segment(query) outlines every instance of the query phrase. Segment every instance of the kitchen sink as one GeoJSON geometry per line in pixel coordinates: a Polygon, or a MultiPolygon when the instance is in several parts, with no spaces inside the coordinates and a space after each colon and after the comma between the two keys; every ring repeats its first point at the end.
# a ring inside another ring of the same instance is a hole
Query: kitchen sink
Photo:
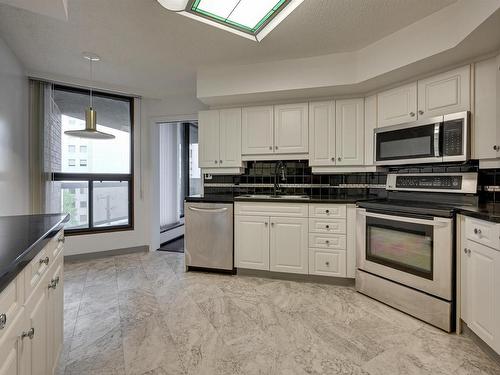
{"type": "Polygon", "coordinates": [[[257,199],[262,199],[277,200],[282,199],[284,200],[289,199],[293,200],[297,199],[306,200],[310,199],[310,197],[305,195],[261,195],[255,194],[257,195],[241,195],[236,198],[257,199]]]}

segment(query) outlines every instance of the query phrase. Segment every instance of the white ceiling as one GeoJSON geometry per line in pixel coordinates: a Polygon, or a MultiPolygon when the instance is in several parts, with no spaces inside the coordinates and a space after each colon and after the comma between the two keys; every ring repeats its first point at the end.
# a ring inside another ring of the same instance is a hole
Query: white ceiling
{"type": "Polygon", "coordinates": [[[314,56],[360,49],[456,1],[454,0],[307,0],[268,36],[260,44],[165,10],[154,0],[68,0],[68,22],[6,5],[0,5],[0,34],[25,66],[28,73],[55,78],[85,80],[89,77],[88,65],[81,56],[81,51],[91,51],[101,55],[102,61],[95,66],[95,80],[108,87],[115,87],[146,96],[159,98],[171,95],[195,95],[197,67],[207,65],[273,61],[291,58],[314,56]]]}

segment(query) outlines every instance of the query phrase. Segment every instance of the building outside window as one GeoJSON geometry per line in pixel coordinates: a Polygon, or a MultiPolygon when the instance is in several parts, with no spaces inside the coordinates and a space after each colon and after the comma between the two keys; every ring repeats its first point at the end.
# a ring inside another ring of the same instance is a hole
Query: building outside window
{"type": "Polygon", "coordinates": [[[67,165],[71,167],[72,166],[76,166],[76,159],[68,159],[67,165]]]}
{"type": "Polygon", "coordinates": [[[68,152],[73,153],[76,151],[76,146],[74,145],[68,145],[68,152]]]}
{"type": "Polygon", "coordinates": [[[80,159],[80,166],[87,166],[87,160],[85,159],[80,159]]]}
{"type": "Polygon", "coordinates": [[[85,145],[80,145],[80,153],[87,153],[87,146],[85,145]]]}

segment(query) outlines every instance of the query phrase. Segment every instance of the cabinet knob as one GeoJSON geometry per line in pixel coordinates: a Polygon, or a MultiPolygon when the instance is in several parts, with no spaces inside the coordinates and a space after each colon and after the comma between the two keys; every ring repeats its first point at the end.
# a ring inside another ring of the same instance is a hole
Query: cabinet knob
{"type": "Polygon", "coordinates": [[[327,240],[325,242],[328,246],[330,242],[331,241],[327,240]]]}
{"type": "Polygon", "coordinates": [[[329,229],[331,227],[328,225],[326,225],[326,229],[329,229]]]}
{"type": "Polygon", "coordinates": [[[495,151],[500,151],[500,146],[496,145],[494,145],[493,148],[495,151]]]}
{"type": "Polygon", "coordinates": [[[219,162],[216,160],[213,162],[216,164],[219,162]]]}
{"type": "Polygon", "coordinates": [[[474,230],[474,234],[478,235],[482,235],[480,234],[482,233],[480,229],[476,228],[474,230]]]}
{"type": "Polygon", "coordinates": [[[410,117],[414,117],[415,115],[415,113],[413,112],[411,112],[409,113],[410,117]]]}
{"type": "Polygon", "coordinates": [[[58,240],[58,242],[65,243],[65,237],[59,237],[58,240]]]}
{"type": "Polygon", "coordinates": [[[335,157],[332,157],[331,160],[332,161],[334,162],[335,161],[335,157]]]}
{"type": "Polygon", "coordinates": [[[274,222],[271,222],[271,226],[274,226],[274,222]]]}
{"type": "Polygon", "coordinates": [[[331,213],[330,212],[328,209],[324,212],[327,214],[331,213]]]}
{"type": "Polygon", "coordinates": [[[329,261],[326,261],[325,264],[327,266],[329,266],[330,262],[329,264],[329,261]]]}
{"type": "Polygon", "coordinates": [[[40,266],[42,264],[48,265],[49,263],[49,257],[45,257],[44,259],[40,259],[39,262],[40,266]]]}
{"type": "Polygon", "coordinates": [[[222,164],[223,162],[223,160],[221,160],[220,159],[219,164],[222,164]]]}
{"type": "Polygon", "coordinates": [[[278,146],[275,146],[275,149],[278,150],[278,146]]]}
{"type": "Polygon", "coordinates": [[[419,115],[423,115],[424,113],[424,111],[423,110],[419,110],[418,113],[419,115]]]}
{"type": "Polygon", "coordinates": [[[340,158],[339,156],[337,160],[340,162],[342,160],[341,156],[340,158]]]}
{"type": "Polygon", "coordinates": [[[464,248],[464,253],[467,254],[468,253],[468,249],[466,248],[464,248]]]}
{"type": "Polygon", "coordinates": [[[269,150],[272,150],[274,148],[271,146],[269,146],[269,150]]]}
{"type": "Polygon", "coordinates": [[[0,314],[0,329],[3,329],[6,325],[7,321],[7,317],[5,313],[1,313],[3,314],[0,314]]]}
{"type": "Polygon", "coordinates": [[[56,289],[57,285],[57,283],[55,279],[52,279],[48,286],[48,289],[56,289]]]}
{"type": "Polygon", "coordinates": [[[265,222],[265,226],[268,226],[268,222],[265,222]]]}
{"type": "Polygon", "coordinates": [[[21,337],[21,339],[23,339],[27,337],[30,339],[33,339],[35,333],[35,329],[33,328],[32,328],[26,332],[22,332],[21,337]]]}

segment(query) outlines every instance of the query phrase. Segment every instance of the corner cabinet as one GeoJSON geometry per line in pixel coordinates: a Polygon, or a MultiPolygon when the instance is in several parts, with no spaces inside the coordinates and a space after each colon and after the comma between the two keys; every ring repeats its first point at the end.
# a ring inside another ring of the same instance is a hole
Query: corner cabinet
{"type": "Polygon", "coordinates": [[[199,112],[199,162],[200,168],[207,170],[211,173],[227,173],[228,169],[242,168],[241,151],[241,131],[242,113],[241,108],[232,108],[234,109],[211,110],[199,112]]]}

